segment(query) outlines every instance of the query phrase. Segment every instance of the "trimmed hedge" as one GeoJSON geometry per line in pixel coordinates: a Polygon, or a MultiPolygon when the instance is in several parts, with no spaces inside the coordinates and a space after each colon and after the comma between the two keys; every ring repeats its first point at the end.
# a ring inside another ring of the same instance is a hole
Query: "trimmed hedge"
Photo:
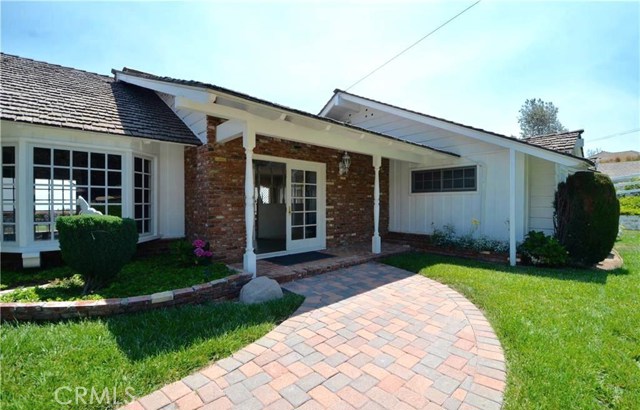
{"type": "Polygon", "coordinates": [[[73,269],[80,273],[85,282],[84,293],[94,290],[109,283],[136,252],[138,234],[135,221],[131,219],[104,215],[80,215],[59,217],[56,222],[56,227],[59,232],[59,242],[63,260],[73,269]]]}
{"type": "Polygon", "coordinates": [[[640,196],[627,196],[619,198],[620,206],[620,215],[636,215],[640,216],[640,196]]]}
{"type": "Polygon", "coordinates": [[[581,265],[590,266],[601,261],[606,258],[613,247],[618,231],[620,208],[613,183],[607,175],[599,173],[585,171],[576,173],[568,177],[566,181],[559,184],[554,203],[556,236],[560,242],[567,250],[571,259],[576,263],[581,265]]]}

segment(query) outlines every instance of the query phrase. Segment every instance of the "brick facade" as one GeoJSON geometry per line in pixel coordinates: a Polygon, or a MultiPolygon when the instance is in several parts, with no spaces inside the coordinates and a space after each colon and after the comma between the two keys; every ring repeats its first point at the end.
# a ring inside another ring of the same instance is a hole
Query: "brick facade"
{"type": "MultiPolygon", "coordinates": [[[[244,191],[245,155],[241,138],[221,144],[216,143],[215,132],[220,120],[209,117],[208,132],[208,143],[202,146],[185,148],[185,223],[187,238],[192,239],[198,237],[210,240],[215,255],[227,261],[241,261],[245,246],[244,191]]],[[[347,176],[339,176],[337,167],[344,152],[336,150],[258,135],[254,154],[317,162],[326,164],[327,247],[341,246],[363,241],[370,241],[373,234],[373,198],[374,170],[371,156],[351,153],[351,166],[347,176]]],[[[380,234],[384,235],[388,231],[389,161],[383,160],[380,172],[380,234]]]]}

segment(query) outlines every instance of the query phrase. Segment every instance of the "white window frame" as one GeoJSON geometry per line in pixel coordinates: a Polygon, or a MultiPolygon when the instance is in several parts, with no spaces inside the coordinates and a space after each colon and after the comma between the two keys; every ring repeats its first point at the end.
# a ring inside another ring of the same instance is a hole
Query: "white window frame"
{"type": "Polygon", "coordinates": [[[478,164],[460,164],[462,165],[433,167],[425,168],[419,168],[409,169],[409,195],[447,195],[454,194],[458,195],[463,194],[474,194],[480,192],[480,184],[481,178],[480,174],[481,168],[478,164]],[[441,171],[453,170],[463,168],[470,168],[475,167],[475,189],[464,189],[446,190],[434,191],[414,192],[413,185],[413,178],[414,172],[433,171],[441,171]]]}
{"type": "Polygon", "coordinates": [[[135,199],[135,192],[136,188],[135,183],[135,159],[139,158],[150,161],[150,193],[149,200],[151,217],[150,224],[150,228],[149,232],[143,233],[139,232],[139,236],[143,241],[157,236],[158,218],[157,176],[157,157],[145,153],[133,152],[131,159],[131,219],[136,220],[135,215],[135,208],[136,204],[135,199]]]}
{"type": "MultiPolygon", "coordinates": [[[[2,206],[2,216],[0,216],[0,229],[3,229],[0,233],[0,241],[3,245],[3,247],[8,246],[17,246],[20,242],[19,219],[19,191],[20,187],[19,180],[19,144],[9,143],[0,145],[0,149],[9,148],[14,148],[14,161],[13,165],[14,169],[14,181],[13,185],[14,193],[13,203],[14,209],[14,223],[13,221],[15,238],[13,241],[4,241],[4,182],[0,181],[0,206],[2,206]]],[[[0,159],[1,166],[5,165],[2,159],[0,159]]]]}

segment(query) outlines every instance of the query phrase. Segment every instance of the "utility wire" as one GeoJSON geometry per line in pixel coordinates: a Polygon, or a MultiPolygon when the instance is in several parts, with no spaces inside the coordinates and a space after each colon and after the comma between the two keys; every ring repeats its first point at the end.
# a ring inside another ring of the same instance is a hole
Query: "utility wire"
{"type": "Polygon", "coordinates": [[[412,48],[424,40],[428,37],[436,32],[458,17],[478,4],[482,0],[478,0],[436,28],[415,42],[408,47],[401,51],[379,66],[357,81],[344,90],[347,91],[366,79],[388,64],[412,48]]]}
{"type": "Polygon", "coordinates": [[[629,134],[634,133],[640,131],[640,127],[635,129],[629,130],[613,134],[608,135],[601,137],[593,139],[589,139],[589,142],[592,142],[611,138],[615,137],[629,134]]]}

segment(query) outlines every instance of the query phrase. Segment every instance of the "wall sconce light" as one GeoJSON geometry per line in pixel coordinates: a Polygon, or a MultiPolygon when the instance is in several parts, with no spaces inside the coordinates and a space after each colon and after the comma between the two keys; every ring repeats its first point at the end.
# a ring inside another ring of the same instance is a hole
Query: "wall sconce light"
{"type": "Polygon", "coordinates": [[[347,174],[350,166],[351,164],[351,159],[346,150],[339,164],[339,175],[341,176],[347,174]]]}

